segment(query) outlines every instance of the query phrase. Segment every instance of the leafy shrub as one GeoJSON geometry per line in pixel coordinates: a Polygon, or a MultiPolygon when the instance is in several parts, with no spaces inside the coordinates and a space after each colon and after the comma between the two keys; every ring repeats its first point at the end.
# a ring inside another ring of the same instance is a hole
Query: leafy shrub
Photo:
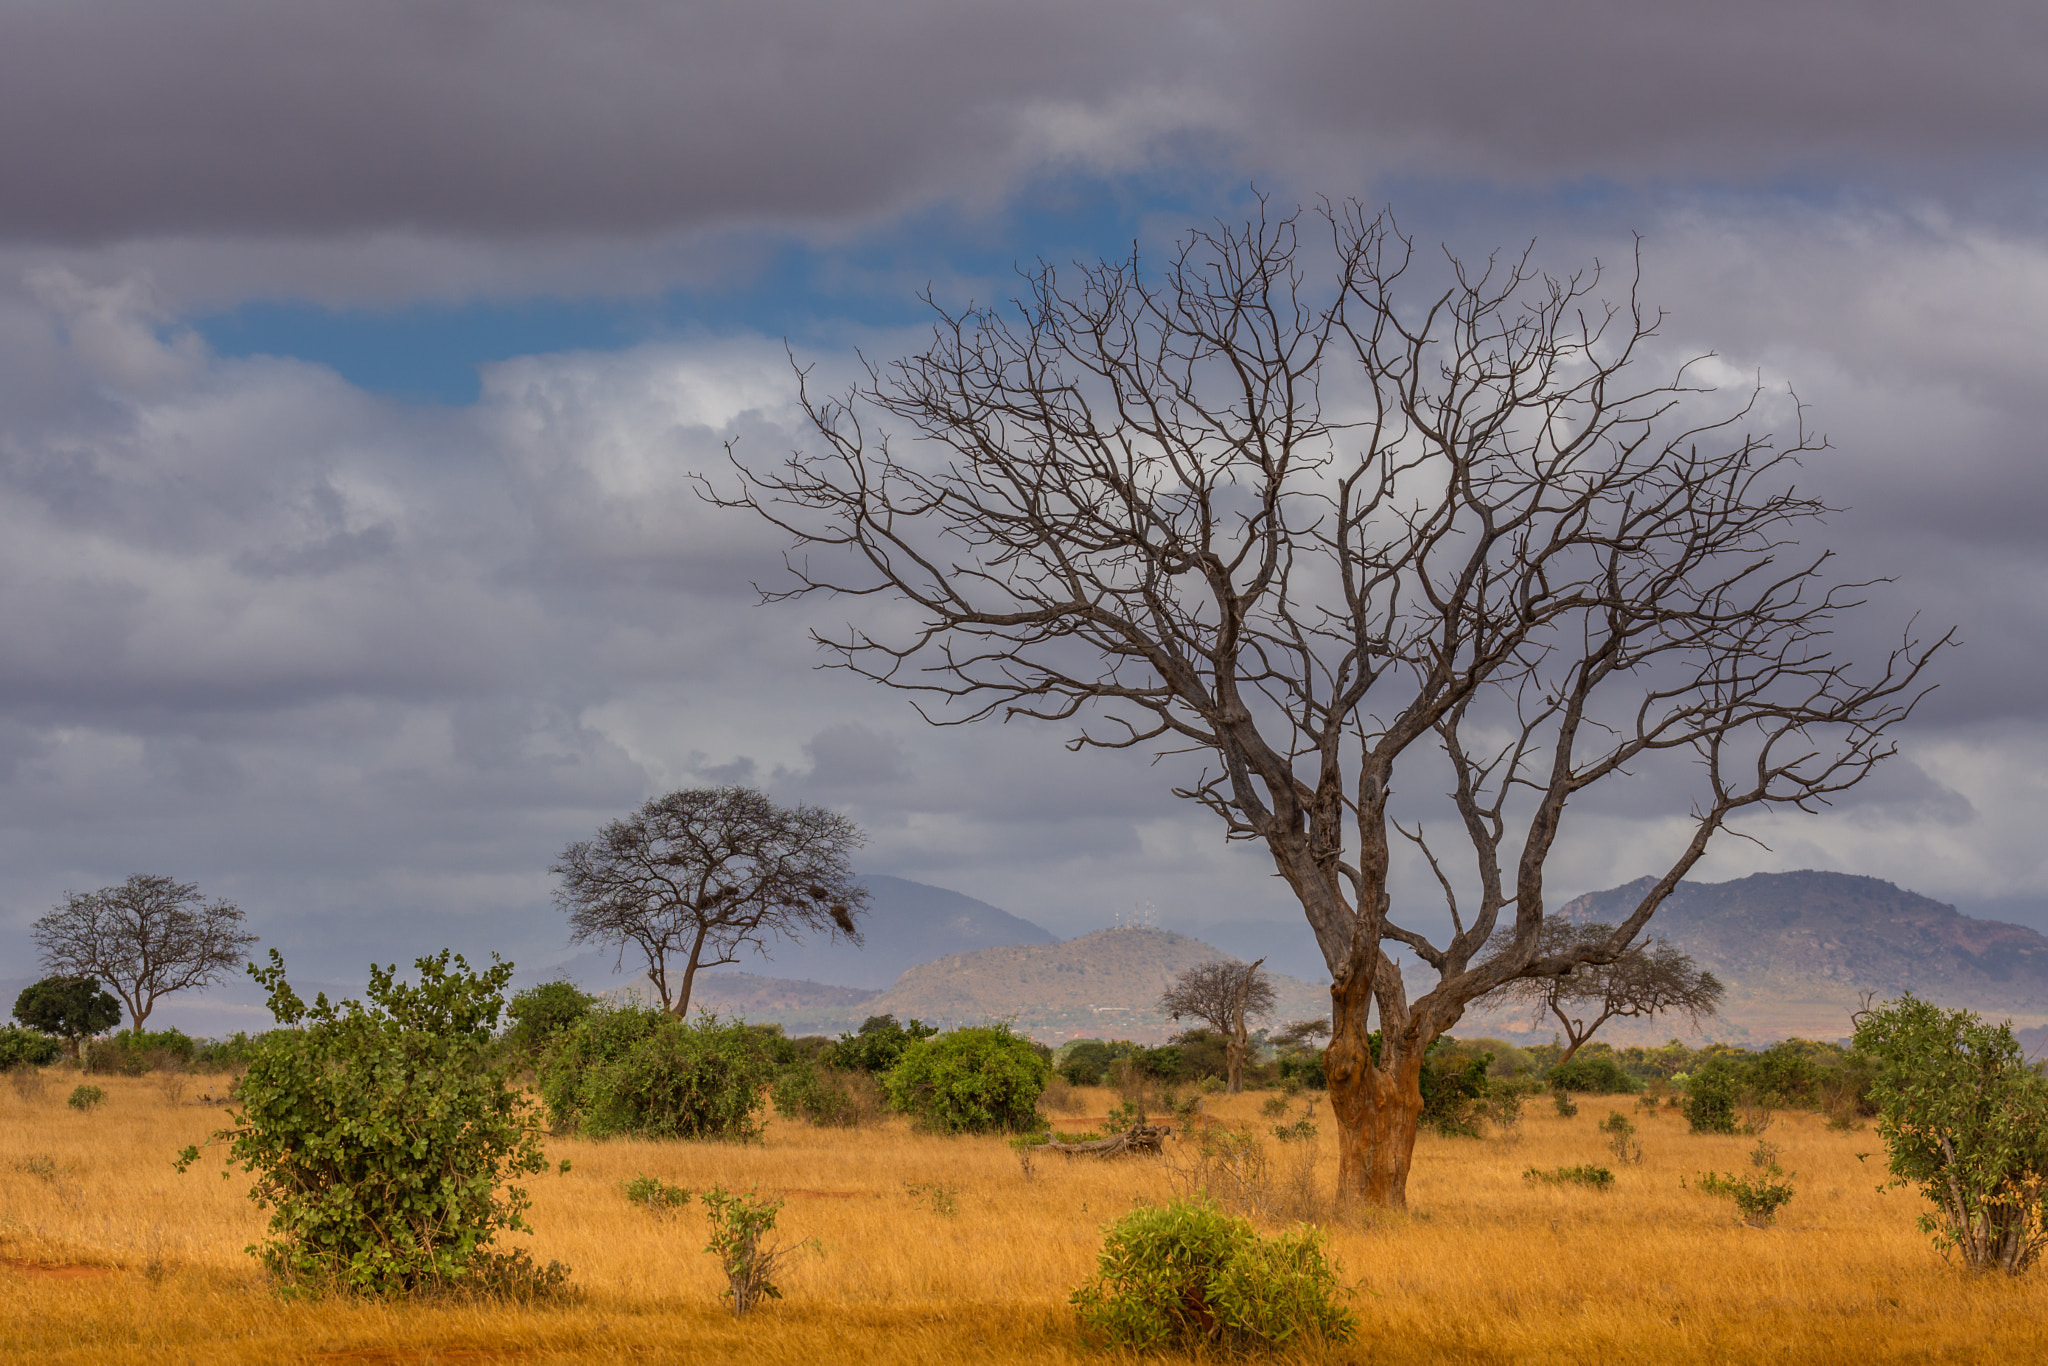
{"type": "Polygon", "coordinates": [[[1891,1185],[1916,1185],[1937,1212],[1919,1217],[1920,1227],[1944,1253],[1955,1252],[1971,1268],[1998,1268],[2014,1276],[2031,1266],[2048,1240],[2048,1081],[2027,1064],[2008,1024],[1990,1025],[1968,1011],[1944,1010],[1910,995],[1861,1015],[1854,1042],[1876,1065],[1870,1093],[1876,1105],[1879,1131],[1887,1147],[1891,1185]]]}
{"type": "MultiPolygon", "coordinates": [[[[417,985],[396,982],[394,969],[372,964],[366,1004],[356,1001],[303,1003],[287,982],[282,957],[272,949],[269,967],[250,966],[281,1028],[263,1035],[240,1086],[231,1125],[212,1136],[229,1143],[228,1160],[257,1175],[250,1198],[271,1212],[268,1241],[254,1249],[286,1294],[334,1288],[379,1296],[442,1288],[515,1295],[553,1293],[565,1282],[564,1268],[536,1268],[524,1250],[505,1254],[488,1246],[504,1231],[526,1230],[527,1193],[506,1180],[545,1168],[533,1108],[507,1086],[493,1037],[511,964],[499,963],[479,974],[448,952],[416,960],[417,985]]],[[[197,1147],[180,1154],[180,1171],[199,1159],[197,1147]]]]}
{"type": "Polygon", "coordinates": [[[586,1017],[599,1000],[566,980],[556,980],[529,988],[514,995],[506,1006],[506,1015],[512,1022],[505,1035],[507,1045],[520,1054],[534,1058],[543,1053],[557,1035],[586,1017]]]}
{"type": "Polygon", "coordinates": [[[1604,1095],[1635,1094],[1642,1089],[1641,1084],[1628,1074],[1611,1056],[1580,1054],[1550,1069],[1545,1079],[1552,1087],[1573,1092],[1604,1095]]]}
{"type": "Polygon", "coordinates": [[[1492,1059],[1491,1053],[1468,1054],[1446,1039],[1439,1039],[1425,1051],[1420,1083],[1423,1105],[1418,1124],[1444,1137],[1479,1137],[1480,1106],[1489,1091],[1488,1075],[1492,1059]]]}
{"type": "Polygon", "coordinates": [[[722,1186],[715,1186],[703,1195],[713,1236],[704,1251],[718,1257],[729,1286],[720,1296],[728,1300],[736,1317],[744,1315],[762,1299],[783,1297],[772,1277],[783,1260],[799,1247],[817,1245],[809,1240],[794,1247],[763,1246],[763,1237],[774,1228],[782,1200],[765,1201],[755,1193],[727,1193],[722,1186]]]}
{"type": "Polygon", "coordinates": [[[1221,1032],[1205,1027],[1187,1030],[1173,1036],[1169,1043],[1178,1053],[1178,1080],[1197,1082],[1212,1078],[1228,1078],[1228,1040],[1221,1032]]]}
{"type": "Polygon", "coordinates": [[[91,1043],[84,1048],[82,1060],[86,1073],[138,1076],[169,1067],[183,1068],[190,1063],[196,1052],[196,1041],[173,1028],[160,1031],[123,1030],[107,1039],[91,1043]]]}
{"type": "Polygon", "coordinates": [[[1610,1189],[1613,1183],[1613,1172],[1604,1167],[1585,1164],[1572,1166],[1561,1166],[1550,1169],[1528,1168],[1523,1174],[1524,1180],[1550,1184],[1577,1184],[1600,1190],[1610,1189]]]}
{"type": "Polygon", "coordinates": [[[1733,1199],[1743,1222],[1753,1227],[1765,1227],[1774,1222],[1778,1210],[1791,1199],[1795,1192],[1790,1177],[1773,1161],[1755,1176],[1740,1177],[1706,1172],[1697,1177],[1695,1188],[1704,1194],[1733,1199]]]}
{"type": "Polygon", "coordinates": [[[843,1071],[857,1071],[878,1074],[890,1071],[910,1046],[939,1032],[936,1026],[929,1026],[914,1017],[907,1025],[899,1023],[892,1014],[867,1018],[856,1033],[842,1035],[819,1059],[825,1065],[843,1071]]]}
{"type": "Polygon", "coordinates": [[[1038,1127],[1036,1105],[1052,1071],[1049,1063],[1030,1042],[1002,1025],[961,1028],[910,1045],[884,1080],[892,1104],[925,1127],[947,1133],[1021,1132],[1038,1127]]]}
{"type": "Polygon", "coordinates": [[[263,1034],[251,1035],[242,1030],[224,1039],[205,1039],[197,1041],[190,1061],[193,1070],[205,1072],[227,1071],[246,1067],[252,1059],[263,1034]]]}
{"type": "Polygon", "coordinates": [[[1692,1133],[1734,1134],[1739,1128],[1736,1111],[1745,1080],[1740,1062],[1725,1056],[1710,1058],[1686,1079],[1684,1111],[1692,1133]]]}
{"type": "Polygon", "coordinates": [[[1234,1349],[1278,1347],[1299,1340],[1342,1343],[1356,1336],[1357,1318],[1336,1302],[1337,1272],[1326,1255],[1321,1231],[1306,1226],[1263,1240],[1246,1220],[1201,1202],[1176,1202],[1165,1207],[1136,1209],[1106,1228],[1095,1280],[1071,1297],[1085,1330],[1111,1346],[1142,1351],[1215,1345],[1234,1349]]]}
{"type": "Polygon", "coordinates": [[[1578,1114],[1578,1106],[1573,1100],[1569,1091],[1562,1087],[1556,1087],[1552,1093],[1553,1103],[1556,1114],[1563,1118],[1572,1118],[1578,1114]]]}
{"type": "Polygon", "coordinates": [[[1616,1160],[1625,1165],[1639,1163],[1642,1158],[1642,1150],[1640,1142],[1636,1140],[1636,1125],[1619,1111],[1612,1111],[1607,1119],[1601,1121],[1598,1126],[1601,1132],[1609,1135],[1609,1147],[1616,1160]]]}
{"type": "Polygon", "coordinates": [[[864,1072],[848,1073],[800,1059],[779,1072],[770,1091],[778,1114],[801,1118],[814,1126],[855,1128],[874,1121],[880,1106],[874,1079],[864,1072]]]}
{"type": "Polygon", "coordinates": [[[655,1213],[668,1213],[681,1209],[689,1203],[693,1195],[692,1190],[663,1182],[659,1179],[642,1174],[620,1184],[626,1199],[655,1213]]]}
{"type": "Polygon", "coordinates": [[[62,1055],[62,1044],[60,1040],[42,1032],[11,1025],[0,1026],[0,1072],[20,1067],[41,1067],[56,1063],[62,1055]]]}
{"type": "Polygon", "coordinates": [[[762,1133],[760,1110],[776,1067],[764,1047],[763,1036],[739,1021],[723,1021],[708,1012],[686,1022],[659,1009],[630,1006],[600,1007],[558,1036],[539,1067],[539,1088],[557,1132],[575,1131],[591,1137],[634,1135],[647,1137],[755,1141],[762,1133]]]}
{"type": "Polygon", "coordinates": [[[1073,1086],[1088,1086],[1101,1084],[1115,1055],[1107,1043],[1096,1039],[1071,1040],[1055,1053],[1055,1068],[1063,1079],[1073,1086]]]}
{"type": "Polygon", "coordinates": [[[72,1091],[67,1100],[67,1105],[73,1109],[88,1112],[104,1102],[106,1098],[106,1092],[98,1085],[79,1085],[72,1091]]]}

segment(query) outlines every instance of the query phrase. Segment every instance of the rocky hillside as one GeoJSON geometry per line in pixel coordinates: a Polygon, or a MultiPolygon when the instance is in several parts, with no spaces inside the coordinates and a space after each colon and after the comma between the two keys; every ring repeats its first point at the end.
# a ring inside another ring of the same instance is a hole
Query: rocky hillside
{"type": "MultiPolygon", "coordinates": [[[[1717,1038],[1759,1040],[1792,1035],[1837,1039],[1850,1031],[1849,1016],[1866,990],[1888,999],[1909,990],[1943,1005],[1970,1009],[2026,1027],[2048,1024],[2048,938],[2027,927],[1967,917],[1953,907],[1877,879],[1833,872],[1806,871],[1752,876],[1723,883],[1682,883],[1653,919],[1652,928],[1720,977],[1729,989],[1721,1020],[1706,1031],[1717,1038]]],[[[1559,908],[1559,914],[1578,921],[1618,921],[1653,883],[1647,877],[1629,885],[1583,896],[1559,908]]],[[[1616,1020],[1602,1033],[1616,1042],[1679,1032],[1676,1024],[1632,1025],[1616,1020]]]]}
{"type": "MultiPolygon", "coordinates": [[[[1231,956],[1188,936],[1151,928],[1125,927],[1100,931],[1062,944],[1002,947],[944,957],[906,971],[892,987],[866,1003],[868,1013],[891,1013],[949,1025],[1012,1017],[1018,1029],[1048,1043],[1078,1037],[1114,1037],[1154,1043],[1189,1025],[1173,1023],[1152,1009],[1159,995],[1179,972],[1210,959],[1231,956]]],[[[1276,1022],[1328,1014],[1328,989],[1275,973],[1276,1022]]]]}

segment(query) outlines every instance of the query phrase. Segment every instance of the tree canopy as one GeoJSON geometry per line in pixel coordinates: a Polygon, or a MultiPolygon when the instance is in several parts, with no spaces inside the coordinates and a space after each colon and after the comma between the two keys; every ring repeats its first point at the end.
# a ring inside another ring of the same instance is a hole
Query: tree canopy
{"type": "Polygon", "coordinates": [[[195,884],[179,883],[167,876],[135,874],[122,884],[87,893],[68,892],[56,908],[34,922],[33,931],[45,968],[54,974],[97,977],[121,998],[133,1028],[141,1031],[156,1002],[169,993],[211,985],[241,968],[257,936],[243,930],[244,915],[232,902],[202,898],[195,884]]]}
{"type": "Polygon", "coordinates": [[[1269,1014],[1277,1001],[1269,978],[1262,968],[1263,959],[1248,964],[1230,959],[1214,959],[1182,971],[1160,996],[1157,1007],[1172,1019],[1192,1018],[1200,1020],[1225,1037],[1228,1092],[1235,1094],[1242,1090],[1242,1072],[1248,1049],[1249,1019],[1269,1014]]]}
{"type": "Polygon", "coordinates": [[[1027,717],[1071,724],[1070,744],[1201,755],[1177,791],[1214,812],[1228,838],[1258,842],[1300,904],[1333,979],[1333,1038],[1325,1057],[1340,1134],[1340,1187],[1378,1204],[1404,1202],[1426,1050],[1472,1002],[1510,981],[1620,956],[1732,818],[1774,806],[1809,810],[1860,781],[1893,750],[1886,732],[1913,709],[1932,644],[1905,636],[1863,667],[1830,652],[1865,585],[1838,582],[1818,538],[1827,506],[1795,483],[1799,457],[1822,448],[1796,399],[1754,383],[1716,397],[1709,357],[1672,355],[1629,274],[1610,293],[1600,268],[1547,274],[1528,251],[1469,262],[1417,253],[1390,217],[1347,204],[1276,216],[1262,202],[1246,221],[1188,233],[1157,267],[1133,255],[1063,273],[1041,262],[1010,305],[938,309],[929,343],[832,396],[801,385],[816,443],[774,464],[733,458],[739,485],[703,490],[788,532],[792,584],[767,594],[881,595],[892,607],[818,639],[842,668],[911,693],[935,723],[1027,717]],[[1544,955],[1545,868],[1578,793],[1653,767],[1683,781],[1693,801],[1647,890],[1606,941],[1544,955]],[[1405,844],[1441,880],[1447,931],[1394,910],[1390,882],[1405,844]],[[1412,955],[1436,981],[1412,997],[1396,955],[1412,955]]]}
{"type": "Polygon", "coordinates": [[[555,902],[570,918],[572,940],[639,949],[662,1007],[679,1017],[687,1013],[696,974],[704,966],[736,962],[744,946],[767,948],[776,938],[797,941],[810,933],[831,933],[860,944],[859,920],[869,895],[852,877],[849,859],[865,840],[855,823],[830,810],[802,805],[784,808],[756,790],[727,786],[679,791],[652,799],[633,815],[606,823],[595,839],[571,843],[551,870],[559,878],[555,902]]]}
{"type": "Polygon", "coordinates": [[[1583,957],[1578,950],[1590,947],[1596,954],[1613,941],[1613,925],[1570,922],[1547,920],[1539,936],[1539,951],[1546,959],[1579,960],[1578,965],[1553,975],[1520,978],[1495,991],[1487,1001],[1529,1005],[1537,1022],[1547,1013],[1557,1021],[1568,1043],[1557,1063],[1568,1061],[1609,1019],[1683,1014],[1696,1025],[1701,1018],[1715,1014],[1726,991],[1722,983],[1665,939],[1638,941],[1607,963],[1583,957]]]}
{"type": "Polygon", "coordinates": [[[120,1002],[102,988],[98,980],[89,976],[54,976],[35,983],[19,994],[13,1008],[14,1017],[28,1027],[64,1039],[75,1057],[81,1041],[113,1029],[122,1020],[120,1002]]]}

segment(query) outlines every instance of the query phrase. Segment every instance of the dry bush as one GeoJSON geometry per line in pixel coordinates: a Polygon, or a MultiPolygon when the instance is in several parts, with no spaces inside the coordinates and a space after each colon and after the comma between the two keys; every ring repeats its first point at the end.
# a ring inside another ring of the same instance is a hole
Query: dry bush
{"type": "Polygon", "coordinates": [[[1086,1106],[1086,1099],[1080,1090],[1055,1072],[1041,1096],[1041,1102],[1046,1108],[1055,1113],[1069,1115],[1082,1113],[1086,1106]]]}
{"type": "Polygon", "coordinates": [[[9,1071],[9,1082],[15,1096],[25,1103],[40,1103],[48,1094],[48,1083],[42,1069],[28,1064],[21,1064],[9,1071]]]}

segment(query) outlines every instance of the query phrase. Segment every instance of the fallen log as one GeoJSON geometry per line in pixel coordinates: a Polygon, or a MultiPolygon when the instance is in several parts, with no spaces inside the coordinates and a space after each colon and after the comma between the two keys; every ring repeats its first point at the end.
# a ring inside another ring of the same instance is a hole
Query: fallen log
{"type": "Polygon", "coordinates": [[[1075,1143],[1064,1143],[1052,1138],[1042,1147],[1068,1156],[1085,1155],[1108,1157],[1162,1152],[1163,1140],[1171,1126],[1138,1124],[1123,1132],[1100,1139],[1075,1143]]]}

